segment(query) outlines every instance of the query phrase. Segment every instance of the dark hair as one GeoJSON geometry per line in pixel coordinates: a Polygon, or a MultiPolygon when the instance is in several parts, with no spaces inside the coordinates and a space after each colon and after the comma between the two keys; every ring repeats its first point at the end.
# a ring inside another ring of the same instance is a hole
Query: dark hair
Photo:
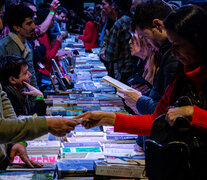
{"type": "Polygon", "coordinates": [[[151,28],[153,27],[153,21],[154,19],[158,19],[162,20],[167,17],[172,10],[170,6],[165,2],[161,0],[148,0],[148,1],[141,3],[137,5],[136,10],[134,17],[134,19],[135,25],[139,27],[140,29],[151,28]]]}
{"type": "Polygon", "coordinates": [[[34,15],[34,12],[28,7],[21,5],[16,5],[12,7],[13,8],[8,9],[7,20],[6,18],[9,27],[11,31],[15,32],[14,31],[13,26],[15,25],[21,27],[26,18],[30,18],[32,19],[34,15]]]}
{"type": "Polygon", "coordinates": [[[5,6],[5,0],[1,0],[0,3],[0,9],[4,4],[5,6]]]}
{"type": "Polygon", "coordinates": [[[128,13],[130,11],[132,4],[132,0],[113,0],[113,3],[124,13],[128,13]]]}
{"type": "Polygon", "coordinates": [[[114,0],[110,1],[112,2],[111,6],[112,4],[115,8],[115,9],[118,13],[118,18],[119,18],[124,15],[126,15],[130,17],[132,17],[132,15],[130,11],[132,4],[132,0],[114,0]]]}
{"type": "Polygon", "coordinates": [[[84,13],[84,18],[88,23],[88,21],[92,21],[92,23],[95,19],[95,16],[93,12],[89,11],[86,10],[84,13]]]}
{"type": "Polygon", "coordinates": [[[9,77],[14,76],[12,77],[18,78],[20,74],[21,70],[21,67],[24,65],[28,65],[25,59],[19,56],[12,55],[8,55],[1,58],[0,65],[0,79],[1,83],[5,85],[9,84],[9,77]]]}
{"type": "Polygon", "coordinates": [[[104,0],[110,4],[108,5],[112,5],[113,1],[114,0],[104,0]]]}
{"type": "Polygon", "coordinates": [[[164,25],[166,29],[167,30],[171,31],[186,39],[197,48],[197,49],[203,57],[204,58],[206,58],[207,43],[207,33],[206,35],[207,29],[207,15],[206,11],[199,7],[194,5],[186,5],[172,12],[164,21],[164,25]]]}
{"type": "Polygon", "coordinates": [[[28,7],[31,6],[36,6],[32,0],[22,0],[20,4],[28,7]]]}
{"type": "Polygon", "coordinates": [[[64,7],[59,7],[57,11],[57,14],[60,15],[62,13],[68,14],[67,8],[66,10],[64,7]]]}
{"type": "Polygon", "coordinates": [[[47,17],[48,15],[50,10],[48,9],[50,8],[45,8],[43,9],[39,9],[37,12],[36,24],[39,25],[43,23],[47,17]]]}

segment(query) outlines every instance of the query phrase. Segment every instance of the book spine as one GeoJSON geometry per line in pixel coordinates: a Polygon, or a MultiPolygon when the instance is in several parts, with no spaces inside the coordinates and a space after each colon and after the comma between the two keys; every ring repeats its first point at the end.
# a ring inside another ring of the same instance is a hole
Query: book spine
{"type": "Polygon", "coordinates": [[[137,166],[138,167],[127,166],[129,167],[125,166],[96,166],[95,174],[98,175],[110,176],[119,177],[137,178],[143,178],[143,175],[144,167],[140,166],[141,167],[137,166]]]}

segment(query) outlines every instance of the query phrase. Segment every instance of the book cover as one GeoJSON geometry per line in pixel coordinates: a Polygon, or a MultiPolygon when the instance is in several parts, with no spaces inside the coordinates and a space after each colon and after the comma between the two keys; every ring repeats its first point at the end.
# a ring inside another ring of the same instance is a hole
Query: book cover
{"type": "Polygon", "coordinates": [[[80,132],[73,132],[73,136],[76,137],[104,137],[105,135],[105,133],[103,132],[90,131],[86,131],[82,132],[78,131],[80,132]]]}
{"type": "Polygon", "coordinates": [[[101,147],[101,144],[98,142],[84,142],[74,143],[64,142],[63,144],[62,142],[62,147],[68,148],[69,147],[91,147],[89,146],[96,147],[101,147]]]}
{"type": "Polygon", "coordinates": [[[102,152],[102,151],[101,147],[71,147],[69,148],[61,148],[60,151],[61,149],[61,154],[65,154],[66,155],[68,153],[81,153],[96,152],[102,152]]]}
{"type": "Polygon", "coordinates": [[[75,160],[67,159],[61,159],[63,160],[58,160],[57,163],[56,171],[58,175],[58,178],[62,178],[68,176],[77,176],[84,177],[93,176],[94,174],[94,160],[85,160],[73,159],[75,160]]]}

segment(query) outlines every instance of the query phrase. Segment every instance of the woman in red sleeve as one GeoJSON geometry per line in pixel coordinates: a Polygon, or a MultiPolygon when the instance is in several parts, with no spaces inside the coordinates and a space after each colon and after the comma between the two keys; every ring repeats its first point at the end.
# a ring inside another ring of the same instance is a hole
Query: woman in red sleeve
{"type": "Polygon", "coordinates": [[[207,15],[204,10],[196,6],[188,5],[189,6],[184,6],[174,11],[165,19],[164,24],[167,31],[168,40],[172,43],[173,54],[179,58],[180,62],[184,65],[184,69],[182,73],[178,75],[174,82],[167,87],[164,95],[160,101],[157,107],[152,115],[126,115],[117,113],[95,112],[87,112],[75,117],[80,118],[87,119],[87,121],[83,121],[83,125],[87,128],[90,128],[94,126],[107,125],[114,125],[114,130],[117,132],[124,132],[146,136],[150,136],[151,127],[154,120],[159,116],[166,113],[166,121],[168,121],[171,126],[173,126],[175,119],[180,116],[187,118],[193,127],[207,131],[207,110],[204,103],[198,101],[198,105],[185,106],[174,108],[168,108],[174,105],[177,100],[187,92],[191,91],[193,89],[189,89],[189,85],[193,85],[196,93],[204,97],[206,103],[207,97],[206,89],[207,83],[207,56],[206,52],[207,46],[207,15]]]}
{"type": "Polygon", "coordinates": [[[82,40],[84,43],[86,53],[87,52],[92,52],[91,49],[94,48],[98,48],[98,26],[96,22],[94,20],[94,16],[92,12],[88,12],[88,11],[84,13],[86,22],[87,22],[85,26],[84,35],[85,36],[78,36],[78,39],[82,40]]]}
{"type": "MultiPolygon", "coordinates": [[[[57,59],[56,55],[58,51],[61,46],[62,39],[62,35],[58,35],[54,44],[52,48],[51,45],[49,30],[43,35],[43,36],[38,38],[41,43],[46,47],[46,54],[44,58],[41,63],[45,66],[45,69],[39,69],[40,72],[46,75],[50,75],[48,74],[51,73],[52,67],[52,61],[50,60],[54,59],[52,58],[57,59]]],[[[49,12],[49,9],[39,9],[37,13],[37,24],[41,24],[46,18],[49,12]]],[[[54,25],[55,21],[53,18],[53,20],[50,27],[51,29],[54,25]]]]}

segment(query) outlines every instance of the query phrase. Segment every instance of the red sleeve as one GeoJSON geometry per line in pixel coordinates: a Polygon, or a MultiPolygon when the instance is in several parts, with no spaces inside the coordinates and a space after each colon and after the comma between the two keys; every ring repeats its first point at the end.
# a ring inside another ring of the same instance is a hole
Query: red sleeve
{"type": "Polygon", "coordinates": [[[192,106],[194,107],[194,113],[192,119],[191,125],[198,128],[205,130],[207,130],[207,111],[196,106],[192,106]]]}
{"type": "Polygon", "coordinates": [[[164,94],[157,107],[152,115],[128,115],[116,113],[116,117],[114,127],[114,131],[117,132],[124,132],[132,134],[136,134],[144,136],[149,136],[150,134],[151,129],[153,121],[159,116],[165,113],[167,109],[170,105],[170,98],[169,98],[173,88],[172,84],[170,84],[166,89],[165,93],[164,94]]]}
{"type": "Polygon", "coordinates": [[[91,42],[92,40],[93,35],[92,32],[93,23],[91,22],[87,22],[85,26],[84,35],[85,36],[78,36],[78,40],[79,39],[85,42],[91,42]]]}
{"type": "Polygon", "coordinates": [[[52,50],[51,48],[50,50],[47,54],[46,52],[46,57],[48,60],[52,60],[50,59],[55,58],[55,54],[56,55],[58,51],[61,46],[61,42],[57,40],[56,41],[53,47],[52,46],[52,50]]]}
{"type": "Polygon", "coordinates": [[[51,46],[49,38],[47,34],[44,34],[44,36],[39,38],[38,38],[42,44],[44,44],[46,48],[46,54],[45,58],[46,56],[46,61],[50,61],[53,57],[54,59],[57,52],[61,45],[61,42],[57,40],[56,41],[52,49],[51,46]]]}

